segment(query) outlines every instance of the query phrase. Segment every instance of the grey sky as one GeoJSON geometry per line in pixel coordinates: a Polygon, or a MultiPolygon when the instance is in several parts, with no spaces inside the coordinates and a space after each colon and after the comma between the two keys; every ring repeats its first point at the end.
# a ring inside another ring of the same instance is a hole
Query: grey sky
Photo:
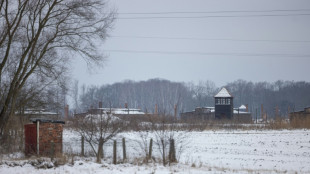
{"type": "Polygon", "coordinates": [[[304,55],[310,55],[310,4],[310,0],[198,0],[110,0],[110,6],[117,9],[119,18],[140,17],[182,17],[205,16],[227,16],[225,17],[181,18],[117,19],[110,37],[102,44],[102,48],[108,56],[103,68],[89,72],[84,62],[80,60],[75,62],[72,74],[81,83],[98,85],[117,82],[129,79],[138,81],[153,78],[162,78],[174,81],[195,82],[202,80],[213,80],[218,87],[238,79],[255,81],[298,80],[310,81],[310,57],[304,55]],[[240,12],[189,14],[187,13],[175,14],[140,14],[135,15],[122,13],[192,12],[218,12],[222,11],[238,11],[240,12]],[[309,42],[278,42],[279,40],[286,41],[309,41],[309,42]],[[297,11],[280,11],[266,12],[272,10],[299,10],[297,11]],[[239,11],[266,11],[264,12],[241,12],[239,11]],[[298,14],[289,16],[272,16],[275,15],[289,15],[298,14]],[[137,36],[148,37],[154,38],[137,38],[137,36]],[[235,17],[244,15],[248,17],[235,17]],[[129,53],[124,51],[135,51],[129,53]],[[259,15],[254,17],[250,15],[259,15]]]}

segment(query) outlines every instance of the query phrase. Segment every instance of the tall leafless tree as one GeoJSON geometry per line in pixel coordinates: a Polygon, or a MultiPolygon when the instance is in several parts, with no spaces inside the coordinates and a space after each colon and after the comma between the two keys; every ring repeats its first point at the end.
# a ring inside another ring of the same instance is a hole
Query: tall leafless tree
{"type": "Polygon", "coordinates": [[[13,1],[5,0],[0,0],[0,71],[1,100],[0,107],[0,135],[2,135],[8,119],[15,111],[16,105],[16,101],[21,91],[30,79],[35,77],[35,75],[40,73],[46,76],[53,75],[59,71],[59,65],[65,63],[69,58],[73,59],[76,55],[80,55],[86,60],[88,64],[96,63],[100,63],[104,58],[97,49],[98,43],[107,37],[107,32],[111,29],[115,13],[112,11],[106,11],[107,6],[105,1],[93,0],[17,0],[13,1]]]}

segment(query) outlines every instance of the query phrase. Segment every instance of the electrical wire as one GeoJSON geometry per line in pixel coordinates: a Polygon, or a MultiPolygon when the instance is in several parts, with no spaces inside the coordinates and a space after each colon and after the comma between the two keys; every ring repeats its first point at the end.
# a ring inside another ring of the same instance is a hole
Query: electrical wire
{"type": "Polygon", "coordinates": [[[168,14],[192,14],[215,13],[258,13],[275,12],[297,12],[306,11],[310,11],[310,9],[279,9],[277,10],[244,10],[234,11],[230,10],[224,11],[202,11],[198,12],[190,11],[184,11],[166,12],[133,12],[129,13],[129,12],[122,13],[118,13],[116,14],[123,15],[151,15],[168,14]]]}
{"type": "Polygon", "coordinates": [[[274,42],[287,43],[285,42],[292,43],[310,43],[310,41],[308,40],[281,40],[257,39],[230,39],[212,38],[203,38],[185,37],[164,37],[146,36],[123,36],[113,35],[108,37],[117,38],[126,38],[143,39],[159,39],[176,40],[189,40],[206,41],[229,41],[246,42],[274,42]]]}
{"type": "Polygon", "coordinates": [[[301,14],[267,14],[249,15],[229,15],[211,16],[159,16],[141,17],[118,17],[115,19],[122,19],[120,20],[127,19],[163,19],[195,19],[212,18],[235,18],[252,17],[279,17],[296,16],[310,16],[310,14],[308,13],[305,13],[301,14]]]}
{"type": "Polygon", "coordinates": [[[290,57],[295,58],[293,57],[306,58],[310,58],[310,53],[309,55],[305,54],[289,54],[271,53],[228,53],[210,52],[187,52],[169,51],[149,51],[131,50],[126,50],[114,49],[116,50],[111,49],[109,50],[104,50],[107,52],[126,53],[137,53],[156,54],[163,54],[182,55],[204,55],[223,56],[243,56],[248,57],[246,56],[253,57],[263,57],[267,56],[278,57],[290,57]]]}

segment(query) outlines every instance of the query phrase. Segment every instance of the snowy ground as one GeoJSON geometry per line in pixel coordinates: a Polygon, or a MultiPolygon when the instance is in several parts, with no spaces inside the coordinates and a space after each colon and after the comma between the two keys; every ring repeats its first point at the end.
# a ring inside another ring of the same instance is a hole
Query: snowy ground
{"type": "MultiPolygon", "coordinates": [[[[191,132],[177,132],[179,139],[187,141],[181,143],[185,147],[179,158],[179,163],[169,167],[164,167],[160,164],[136,165],[135,161],[143,156],[143,151],[137,142],[141,142],[141,133],[134,132],[122,133],[116,139],[118,142],[118,159],[121,160],[122,149],[121,148],[121,138],[126,137],[128,163],[115,165],[111,165],[111,158],[112,146],[111,141],[107,143],[104,148],[106,158],[102,165],[91,162],[95,160],[76,159],[74,165],[65,165],[60,167],[49,169],[36,169],[29,164],[24,164],[23,167],[10,167],[4,164],[0,166],[0,173],[82,173],[111,173],[115,174],[120,173],[310,173],[310,130],[283,130],[279,131],[271,130],[253,130],[249,131],[239,130],[219,130],[215,131],[191,132]]],[[[64,151],[71,153],[80,153],[80,138],[76,133],[66,130],[63,135],[64,143],[64,151]]],[[[160,152],[154,143],[154,157],[160,158],[160,152]]],[[[92,152],[88,145],[86,146],[88,152],[92,152]]],[[[155,134],[148,134],[150,138],[155,134]]]]}

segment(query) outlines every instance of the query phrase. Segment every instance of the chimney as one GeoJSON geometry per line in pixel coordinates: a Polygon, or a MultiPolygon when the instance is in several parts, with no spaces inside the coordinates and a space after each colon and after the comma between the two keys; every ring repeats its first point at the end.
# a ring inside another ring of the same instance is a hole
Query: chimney
{"type": "Polygon", "coordinates": [[[99,104],[99,108],[102,108],[102,102],[100,100],[99,104]]]}
{"type": "Polygon", "coordinates": [[[246,104],[246,112],[248,112],[248,104],[246,104]]]}
{"type": "Polygon", "coordinates": [[[177,105],[175,103],[174,108],[174,117],[176,121],[177,118],[177,105]]]}
{"type": "Polygon", "coordinates": [[[288,117],[289,119],[290,113],[290,106],[288,106],[288,115],[287,113],[288,117]]]}
{"type": "Polygon", "coordinates": [[[158,106],[159,105],[155,104],[155,110],[154,115],[158,115],[158,106]]]}
{"type": "Polygon", "coordinates": [[[279,115],[279,108],[280,107],[276,106],[275,111],[275,118],[277,119],[279,115]]]}
{"type": "Polygon", "coordinates": [[[264,119],[264,113],[263,104],[261,104],[261,118],[264,119]]]}
{"type": "Polygon", "coordinates": [[[64,112],[64,118],[66,122],[68,120],[69,112],[69,105],[65,105],[64,112]]]}

